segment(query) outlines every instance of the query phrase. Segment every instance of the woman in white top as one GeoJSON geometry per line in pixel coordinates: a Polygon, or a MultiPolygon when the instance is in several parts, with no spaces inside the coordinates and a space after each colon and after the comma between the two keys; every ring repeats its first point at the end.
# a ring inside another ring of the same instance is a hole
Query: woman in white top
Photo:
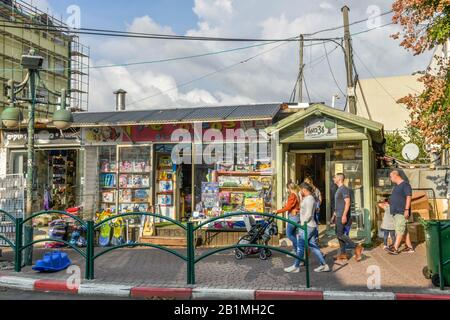
{"type": "MultiPolygon", "coordinates": [[[[302,195],[302,199],[300,213],[300,224],[302,225],[307,224],[308,246],[311,251],[316,255],[321,265],[313,271],[318,272],[326,272],[331,270],[326,263],[323,255],[321,252],[319,247],[316,242],[317,224],[315,221],[314,217],[316,206],[316,201],[313,195],[314,190],[309,184],[303,183],[300,187],[302,195]]],[[[300,229],[298,234],[297,247],[297,257],[304,257],[304,245],[305,237],[304,230],[300,229]]],[[[294,265],[283,270],[289,273],[298,273],[300,270],[301,259],[296,259],[294,265]]]]}

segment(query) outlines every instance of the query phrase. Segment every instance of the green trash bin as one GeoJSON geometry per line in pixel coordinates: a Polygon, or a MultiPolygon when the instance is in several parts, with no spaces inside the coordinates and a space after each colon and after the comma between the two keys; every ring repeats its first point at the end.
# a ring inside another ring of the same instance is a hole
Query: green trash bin
{"type": "Polygon", "coordinates": [[[421,222],[424,226],[425,230],[427,261],[427,266],[424,267],[423,272],[424,276],[432,281],[433,285],[442,289],[446,286],[450,285],[450,220],[429,220],[431,221],[421,220],[421,222]],[[440,268],[443,280],[441,283],[440,272],[440,268]]]}

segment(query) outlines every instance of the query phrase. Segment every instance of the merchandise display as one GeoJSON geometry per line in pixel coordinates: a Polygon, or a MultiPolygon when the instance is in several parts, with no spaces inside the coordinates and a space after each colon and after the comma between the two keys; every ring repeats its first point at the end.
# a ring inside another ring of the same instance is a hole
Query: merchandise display
{"type": "Polygon", "coordinates": [[[156,158],[157,168],[155,185],[156,189],[156,203],[158,207],[160,214],[168,217],[175,218],[175,207],[174,200],[175,196],[174,183],[175,174],[171,157],[171,154],[166,152],[167,150],[156,151],[156,158]]]}
{"type": "Polygon", "coordinates": [[[99,160],[100,168],[100,180],[101,196],[100,210],[107,210],[113,213],[140,212],[146,212],[149,210],[151,197],[151,175],[152,171],[151,162],[151,148],[146,146],[138,147],[117,147],[104,147],[100,148],[100,156],[99,160]]]}
{"type": "MultiPolygon", "coordinates": [[[[215,168],[209,176],[213,177],[213,182],[202,182],[202,200],[200,205],[196,209],[195,217],[207,216],[218,216],[232,212],[252,212],[259,213],[270,212],[271,208],[270,204],[272,195],[272,171],[270,159],[261,159],[254,165],[244,164],[217,163],[215,168]]],[[[243,218],[235,218],[233,224],[236,228],[236,223],[243,218]]],[[[243,163],[241,158],[238,162],[243,163]]],[[[220,226],[220,222],[215,227],[220,226]]]]}

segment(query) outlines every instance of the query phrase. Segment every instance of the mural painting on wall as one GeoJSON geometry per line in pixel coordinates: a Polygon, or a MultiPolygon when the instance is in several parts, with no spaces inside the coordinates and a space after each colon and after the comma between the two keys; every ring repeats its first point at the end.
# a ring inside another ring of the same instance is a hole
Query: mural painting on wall
{"type": "Polygon", "coordinates": [[[115,127],[99,127],[97,128],[87,128],[83,129],[82,134],[83,139],[84,143],[89,144],[100,144],[117,143],[122,141],[123,133],[121,128],[115,127]]]}

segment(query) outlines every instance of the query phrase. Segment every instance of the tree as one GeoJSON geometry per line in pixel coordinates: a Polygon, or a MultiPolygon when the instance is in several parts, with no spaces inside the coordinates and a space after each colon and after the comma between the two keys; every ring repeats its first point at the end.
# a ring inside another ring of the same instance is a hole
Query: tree
{"type": "Polygon", "coordinates": [[[403,135],[397,130],[385,134],[386,140],[386,154],[397,159],[404,161],[402,154],[402,151],[405,145],[409,143],[415,143],[419,148],[419,154],[418,158],[413,161],[409,161],[412,163],[428,163],[429,159],[427,155],[424,137],[420,134],[416,128],[409,127],[407,130],[406,135],[403,135]]]}
{"type": "MultiPolygon", "coordinates": [[[[434,146],[436,152],[450,147],[450,62],[448,58],[436,56],[438,66],[437,70],[426,69],[426,74],[417,80],[425,85],[423,92],[401,98],[398,103],[404,103],[411,112],[410,127],[418,130],[425,139],[426,144],[434,146]]],[[[402,39],[400,45],[417,55],[421,54],[447,42],[450,37],[450,0],[396,0],[393,5],[393,22],[403,27],[402,32],[392,35],[395,39],[402,39]]]]}

